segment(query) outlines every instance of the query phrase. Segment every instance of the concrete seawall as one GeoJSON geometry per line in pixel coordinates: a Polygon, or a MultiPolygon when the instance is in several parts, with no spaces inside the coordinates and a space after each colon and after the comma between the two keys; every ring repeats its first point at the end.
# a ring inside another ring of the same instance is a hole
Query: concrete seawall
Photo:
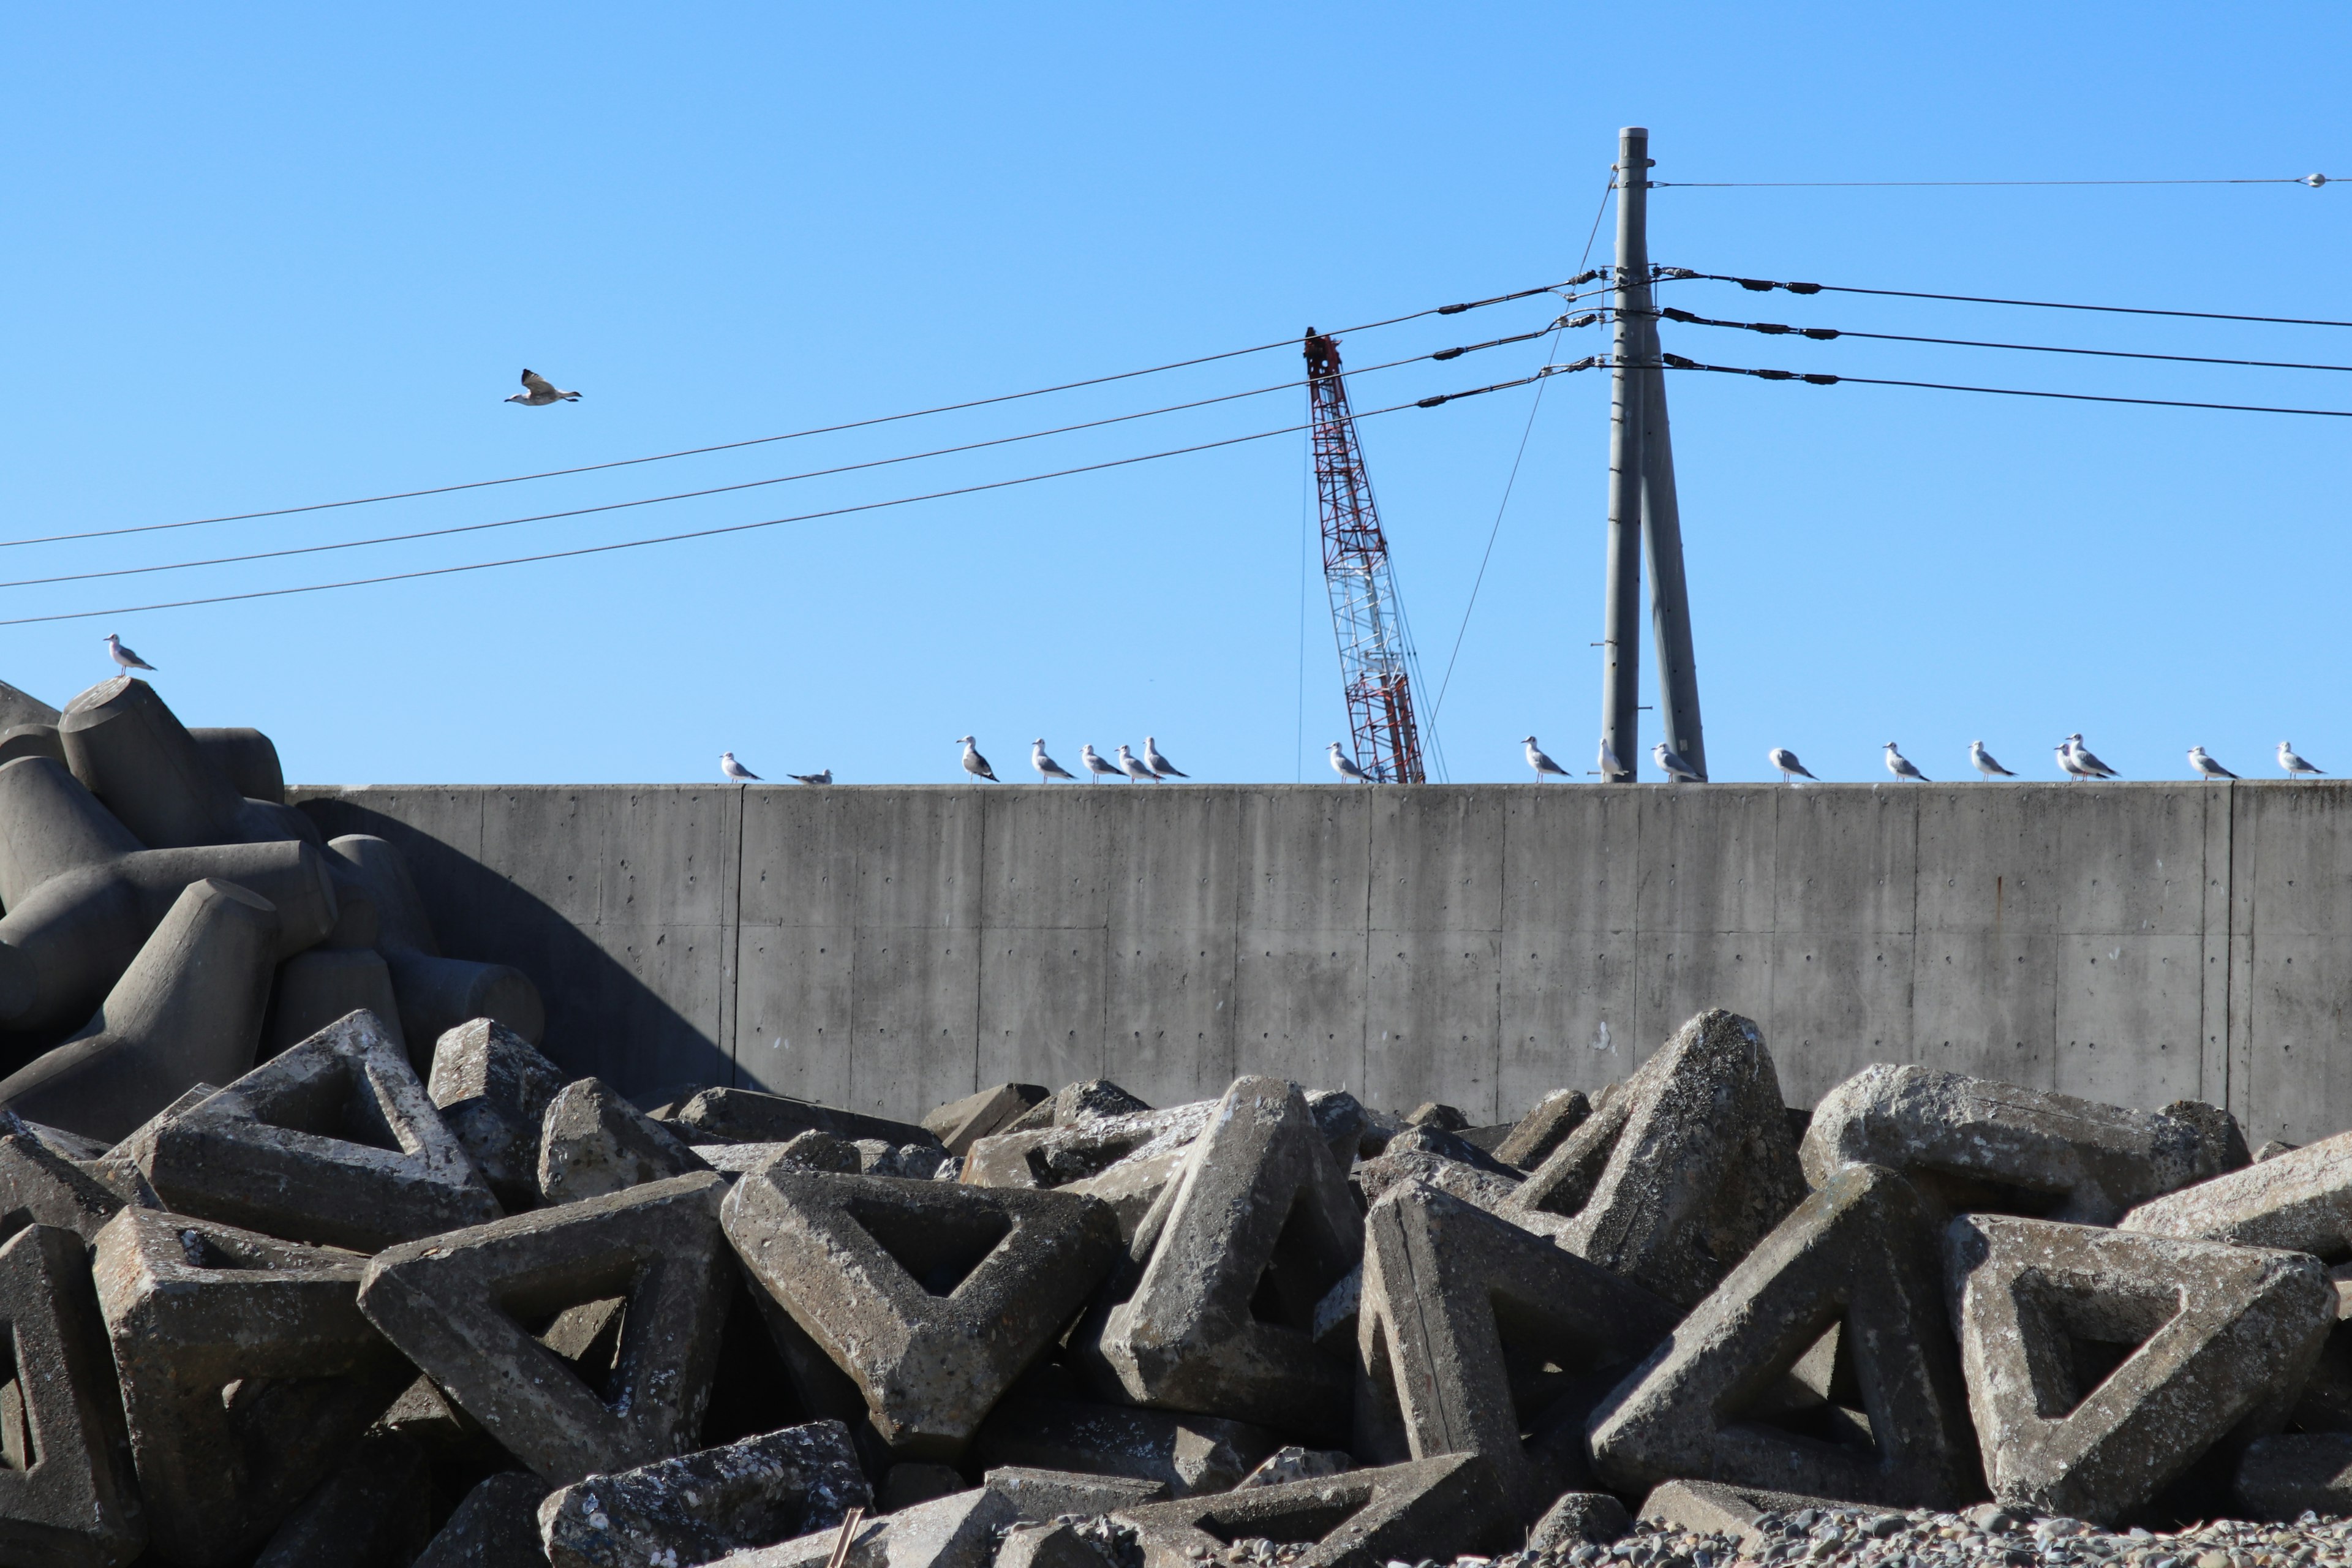
{"type": "Polygon", "coordinates": [[[1111,1077],[1156,1104],[1215,1094],[1240,1070],[1275,1072],[1398,1108],[1439,1098],[1484,1121],[1514,1116],[1545,1090],[1621,1079],[1690,1013],[1720,1004],[1760,1021],[1791,1101],[1808,1102],[1866,1062],[1912,1061],[2144,1107],[2189,1096],[2229,1105],[2253,1139],[2305,1140],[2352,1123],[2346,999],[2352,994],[2352,786],[2260,784],[1828,786],[870,786],[367,787],[290,792],[327,833],[373,832],[402,844],[449,949],[524,967],[547,993],[551,1054],[640,1096],[677,1081],[733,1082],[905,1117],[990,1082],[1111,1077]]]}

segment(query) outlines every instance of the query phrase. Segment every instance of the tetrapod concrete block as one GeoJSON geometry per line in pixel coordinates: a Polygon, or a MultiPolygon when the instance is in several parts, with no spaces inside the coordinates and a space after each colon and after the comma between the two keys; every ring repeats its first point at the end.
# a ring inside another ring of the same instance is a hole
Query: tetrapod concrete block
{"type": "Polygon", "coordinates": [[[1287,1560],[1298,1568],[1377,1568],[1391,1561],[1447,1560],[1517,1542],[1519,1531],[1490,1464],[1478,1455],[1454,1455],[1330,1477],[1129,1509],[1114,1517],[1135,1529],[1145,1568],[1190,1568],[1242,1538],[1265,1539],[1279,1544],[1315,1543],[1307,1552],[1287,1560]]]}
{"type": "Polygon", "coordinates": [[[1530,1518],[1568,1486],[1591,1483],[1583,1444],[1583,1420],[1595,1403],[1675,1329],[1675,1310],[1646,1290],[1479,1209],[1430,1187],[1399,1189],[1368,1215],[1358,1347],[1358,1447],[1378,1458],[1426,1458],[1454,1452],[1486,1455],[1519,1519],[1530,1518]],[[1397,1454],[1375,1434],[1400,1416],[1408,1452],[1397,1454]]]}
{"type": "Polygon", "coordinates": [[[712,1088],[696,1092],[673,1118],[686,1136],[695,1134],[736,1142],[780,1142],[805,1131],[822,1131],[847,1141],[877,1139],[893,1145],[939,1143],[937,1137],[922,1127],[748,1089],[712,1088]]]}
{"type": "Polygon", "coordinates": [[[1154,1108],[1108,1079],[1095,1079],[1067,1084],[1010,1122],[1003,1131],[1010,1132],[1039,1131],[1051,1127],[1070,1128],[1149,1111],[1154,1108]]]}
{"type": "Polygon", "coordinates": [[[504,1206],[514,1212],[534,1206],[539,1201],[538,1166],[541,1135],[548,1105],[565,1085],[563,1073],[513,1030],[487,1017],[475,1019],[444,1033],[436,1044],[426,1088],[432,1100],[504,1206]]]}
{"type": "Polygon", "coordinates": [[[1560,1216],[1513,1207],[1510,1201],[1521,1183],[1442,1156],[1402,1147],[1403,1139],[1393,1140],[1381,1155],[1358,1164],[1351,1178],[1368,1210],[1391,1192],[1406,1185],[1429,1185],[1497,1215],[1508,1213],[1514,1226],[1549,1237],[1565,1228],[1568,1222],[1560,1216]]]}
{"type": "Polygon", "coordinates": [[[706,1405],[735,1266],[718,1223],[725,1179],[705,1172],[416,1241],[381,1252],[369,1266],[360,1306],[401,1350],[514,1456],[553,1484],[631,1468],[690,1449],[706,1405]],[[571,1362],[536,1339],[527,1324],[547,1322],[566,1309],[616,1298],[626,1299],[610,1399],[592,1389],[571,1362]]]}
{"type": "Polygon", "coordinates": [[[82,1031],[0,1081],[0,1105],[25,1117],[111,1142],[134,1131],[196,1082],[234,1080],[253,1067],[268,998],[279,918],[268,900],[232,883],[208,879],[188,884],[82,1031]]]}
{"type": "Polygon", "coordinates": [[[1419,1153],[1451,1161],[1517,1186],[1526,1173],[1493,1156],[1457,1132],[1438,1128],[1431,1123],[1412,1126],[1391,1140],[1383,1151],[1383,1159],[1419,1153]]]}
{"type": "Polygon", "coordinates": [[[93,1278],[109,1333],[154,1550],[165,1561],[195,1568],[233,1562],[251,1552],[312,1488],[335,1469],[346,1450],[415,1373],[358,1310],[355,1298],[364,1259],[352,1253],[305,1247],[189,1216],[130,1208],[100,1233],[93,1278]]]}
{"type": "Polygon", "coordinates": [[[0,725],[10,727],[36,724],[43,724],[54,727],[60,716],[59,710],[42,700],[4,681],[0,681],[0,725]]]}
{"type": "Polygon", "coordinates": [[[546,1482],[528,1471],[507,1471],[487,1478],[468,1493],[411,1568],[548,1568],[537,1516],[538,1506],[551,1489],[546,1482]]]}
{"type": "Polygon", "coordinates": [[[2334,1262],[2352,1255],[2352,1133],[2344,1133],[2193,1184],[2133,1207],[2117,1225],[2123,1230],[2307,1252],[2334,1262]]]}
{"type": "Polygon", "coordinates": [[[1163,1484],[1174,1497],[1228,1490],[1280,1445],[1274,1434],[1260,1427],[1216,1417],[1017,1394],[999,1404],[981,1427],[972,1445],[975,1458],[985,1466],[1080,1472],[1163,1484]]]}
{"type": "Polygon", "coordinates": [[[374,944],[391,971],[405,1037],[420,1045],[477,1017],[494,1018],[535,1045],[543,1035],[544,1003],[531,979],[510,965],[480,963],[444,956],[402,858],[393,844],[373,836],[350,835],[330,841],[328,863],[341,884],[354,889],[373,910],[377,930],[374,944]]]}
{"type": "Polygon", "coordinates": [[[952,1460],[1013,1381],[1060,1333],[1110,1268],[1119,1251],[1116,1222],[1108,1207],[1091,1199],[1055,1193],[975,1189],[950,1184],[833,1174],[775,1163],[740,1180],[722,1208],[728,1237],[753,1279],[858,1386],[876,1432],[903,1457],[952,1460]]]}
{"type": "Polygon", "coordinates": [[[64,765],[66,761],[62,742],[54,724],[30,724],[15,726],[0,731],[0,764],[24,757],[45,757],[64,765]]]}
{"type": "Polygon", "coordinates": [[[14,1133],[0,1137],[0,1237],[11,1236],[29,1226],[50,1226],[68,1229],[90,1243],[126,1201],[70,1160],[58,1155],[31,1136],[14,1133]]]}
{"type": "Polygon", "coordinates": [[[1801,1150],[1806,1175],[1817,1186],[1842,1164],[1870,1163],[1899,1169],[1952,1210],[2020,1213],[2074,1223],[2110,1225],[2137,1204],[2249,1163],[2242,1137],[2224,1111],[2184,1100],[2156,1113],[2103,1104],[2057,1093],[1916,1067],[1882,1064],[1867,1068],[1830,1092],[1817,1106],[1801,1150]]]}
{"type": "Polygon", "coordinates": [[[1310,1333],[1316,1305],[1362,1258],[1362,1218],[1297,1087],[1275,1079],[1242,1078],[1228,1089],[1181,1173],[1139,1230],[1132,1251],[1142,1256],[1077,1331],[1073,1343],[1099,1385],[1121,1399],[1278,1426],[1309,1436],[1344,1435],[1349,1426],[1352,1369],[1316,1348],[1310,1333]]]}
{"type": "Polygon", "coordinates": [[[158,1194],[174,1209],[298,1239],[368,1250],[487,1220],[500,1213],[496,1199],[430,1100],[402,1050],[370,1014],[357,1012],[242,1077],[225,1090],[158,1125],[142,1170],[158,1194]]]}
{"type": "Polygon", "coordinates": [[[1065,1515],[1093,1516],[1167,1500],[1171,1492],[1166,1480],[1003,1465],[986,1470],[983,1479],[987,1488],[1003,1492],[1014,1505],[1021,1519],[1046,1522],[1065,1515]]]}
{"type": "Polygon", "coordinates": [[[1715,1008],[1690,1020],[1526,1179],[1504,1211],[1505,1217],[1555,1215],[1570,1220],[1558,1233],[1560,1244],[1683,1308],[1696,1304],[1806,1194],[1772,1059],[1754,1022],[1715,1008]]]}
{"type": "Polygon", "coordinates": [[[1492,1152],[1500,1162],[1523,1171],[1531,1172],[1541,1165],[1564,1140],[1588,1119],[1592,1109],[1586,1096],[1580,1090],[1561,1089],[1552,1091],[1528,1112],[1492,1152]]]}
{"type": "Polygon", "coordinates": [[[155,1139],[163,1127],[183,1112],[203,1103],[220,1090],[209,1083],[197,1083],[121,1142],[82,1166],[83,1171],[124,1204],[160,1210],[166,1206],[147,1180],[144,1166],[152,1159],[155,1139]]]}
{"type": "Polygon", "coordinates": [[[2172,1238],[1994,1215],[1964,1215],[1951,1221],[1944,1238],[1947,1279],[1981,1454],[1997,1500],[2108,1524],[2141,1507],[2221,1439],[2276,1429],[2335,1319],[2336,1299],[2320,1262],[2307,1255],[2172,1238]]]}
{"type": "Polygon", "coordinates": [[[272,1535],[253,1568],[409,1568],[432,1536],[431,1480],[424,1450],[404,1437],[377,1431],[361,1438],[336,1471],[304,1499],[272,1535]]]}
{"type": "Polygon", "coordinates": [[[149,847],[185,847],[289,837],[277,812],[249,811],[247,799],[147,683],[124,675],[92,688],[73,699],[58,722],[63,750],[76,777],[149,847]]]}
{"type": "Polygon", "coordinates": [[[1055,1190],[1094,1198],[1108,1205],[1117,1218],[1123,1247],[1132,1244],[1148,1215],[1182,1171],[1190,1154],[1189,1138],[1180,1141],[1153,1141],[1095,1175],[1066,1183],[1055,1190]]]}
{"type": "Polygon", "coordinates": [[[1003,1083],[942,1106],[922,1117],[921,1125],[938,1138],[950,1153],[961,1156],[975,1140],[1006,1130],[1006,1126],[1048,1098],[1050,1091],[1038,1085],[1003,1083]]]}
{"type": "Polygon", "coordinates": [[[388,1036],[407,1051],[421,1072],[429,1063],[420,1061],[399,1026],[398,1005],[387,963],[373,948],[322,945],[294,955],[278,965],[271,986],[267,1017],[262,1030],[260,1056],[265,1058],[279,1053],[354,1011],[367,1011],[379,1019],[388,1036]]]}
{"type": "Polygon", "coordinates": [[[251,727],[191,727],[187,731],[207,761],[222,773],[243,798],[284,805],[286,787],[280,758],[273,742],[266,733],[251,727]]]}
{"type": "Polygon", "coordinates": [[[785,1428],[721,1447],[702,1450],[614,1474],[593,1474],[550,1493],[538,1509],[542,1542],[552,1568],[637,1568],[649,1563],[706,1564],[736,1551],[775,1544],[838,1526],[852,1508],[870,1508],[874,1498],[845,1429],[838,1422],[824,1421],[785,1428]]]}
{"type": "Polygon", "coordinates": [[[1148,1110],[1057,1126],[999,1133],[975,1141],[965,1155],[960,1181],[977,1186],[1052,1188],[1095,1178],[1126,1159],[1186,1148],[1208,1124],[1214,1102],[1201,1102],[1162,1110],[1148,1110]]]}
{"type": "Polygon", "coordinates": [[[147,1526],[104,1321],[98,1305],[84,1238],[68,1230],[35,1223],[0,1247],[0,1343],[7,1347],[0,1409],[0,1562],[70,1568],[114,1568],[133,1559],[147,1541],[147,1526]]]}
{"type": "Polygon", "coordinates": [[[710,1167],[682,1142],[596,1078],[585,1078],[566,1085],[548,1102],[540,1134],[537,1179],[541,1199],[549,1205],[559,1205],[601,1195],[710,1167]]]}
{"type": "MultiPolygon", "coordinates": [[[[1001,1533],[1015,1522],[1011,1504],[999,1493],[984,1488],[964,1491],[893,1514],[865,1520],[853,1532],[842,1558],[842,1568],[991,1568],[1001,1533]]],[[[736,1553],[725,1560],[728,1568],[814,1568],[831,1562],[840,1542],[838,1530],[819,1531],[791,1542],[736,1553]]]]}
{"type": "Polygon", "coordinates": [[[1759,1244],[1591,1417],[1593,1462],[1612,1489],[1632,1495],[1668,1479],[1693,1477],[1899,1507],[1953,1508],[1983,1495],[1966,1391],[1944,1310],[1938,1215],[1894,1171],[1865,1166],[1843,1169],[1759,1244]],[[1807,1365],[1832,1331],[1835,1342],[1807,1365]]]}
{"type": "Polygon", "coordinates": [[[1330,1150],[1336,1165],[1344,1173],[1352,1168],[1360,1152],[1362,1140],[1369,1120],[1365,1109],[1356,1098],[1344,1090],[1309,1090],[1307,1097],[1309,1112],[1330,1150]]]}

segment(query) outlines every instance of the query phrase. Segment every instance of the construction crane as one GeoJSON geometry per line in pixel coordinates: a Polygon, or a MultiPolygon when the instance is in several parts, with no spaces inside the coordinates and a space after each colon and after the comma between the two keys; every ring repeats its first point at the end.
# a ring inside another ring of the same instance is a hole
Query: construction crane
{"type": "Polygon", "coordinates": [[[1412,692],[1417,664],[1406,632],[1384,535],[1365,469],[1341,370],[1337,340],[1309,328],[1304,338],[1311,420],[1311,440],[1321,519],[1324,571],[1335,626],[1354,763],[1374,782],[1426,782],[1412,692]]]}

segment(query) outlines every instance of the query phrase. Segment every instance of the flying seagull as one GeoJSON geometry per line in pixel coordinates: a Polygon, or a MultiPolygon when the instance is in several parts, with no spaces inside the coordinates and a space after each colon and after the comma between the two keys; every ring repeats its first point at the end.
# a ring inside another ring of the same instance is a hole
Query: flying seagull
{"type": "Polygon", "coordinates": [[[1368,783],[1372,782],[1368,774],[1349,757],[1343,753],[1341,743],[1336,742],[1329,744],[1328,752],[1330,766],[1346,781],[1351,783],[1368,783]]]}
{"type": "Polygon", "coordinates": [[[1119,776],[1121,771],[1117,764],[1101,757],[1088,742],[1082,745],[1081,761],[1091,775],[1088,781],[1106,776],[1119,776]]]}
{"type": "Polygon", "coordinates": [[[521,372],[520,382],[525,389],[524,393],[511,395],[504,401],[532,406],[544,406],[562,401],[576,401],[583,395],[578,392],[559,389],[542,376],[527,368],[521,372]]]}
{"type": "Polygon", "coordinates": [[[1536,737],[1530,735],[1524,738],[1523,743],[1527,763],[1538,774],[1539,779],[1551,777],[1569,778],[1570,774],[1538,748],[1536,737]]]}
{"type": "Polygon", "coordinates": [[[1982,742],[1979,740],[1970,742],[1969,756],[1972,766],[1988,780],[1996,777],[2015,777],[2015,773],[2000,765],[1986,749],[1982,742]]]}
{"type": "Polygon", "coordinates": [[[1622,777],[1628,779],[1633,776],[1632,770],[1625,768],[1616,756],[1605,737],[1599,742],[1598,760],[1601,773],[1605,783],[1622,777]]]}
{"type": "Polygon", "coordinates": [[[1896,742],[1885,742],[1885,763],[1889,772],[1899,780],[1913,782],[1932,782],[1909,761],[1900,754],[1896,742]]]}
{"type": "Polygon", "coordinates": [[[131,649],[121,644],[116,634],[108,634],[104,638],[110,659],[126,672],[131,669],[142,669],[153,672],[155,668],[146,662],[131,649]]]}
{"type": "Polygon", "coordinates": [[[1158,749],[1154,736],[1147,734],[1142,756],[1143,763],[1159,778],[1185,778],[1189,776],[1174,767],[1158,749]]]}
{"type": "Polygon", "coordinates": [[[2085,776],[2096,779],[2113,778],[2120,776],[2084,746],[2082,733],[2076,732],[2067,737],[2069,752],[2078,770],[2085,776]]]}
{"type": "Polygon", "coordinates": [[[721,752],[719,763],[723,775],[730,781],[738,783],[761,782],[761,777],[739,763],[731,750],[721,752]]]}
{"type": "Polygon", "coordinates": [[[1768,752],[1768,763],[1781,773],[1784,783],[1793,784],[1792,774],[1819,782],[1801,763],[1794,752],[1785,748],[1774,747],[1768,752]]]}
{"type": "Polygon", "coordinates": [[[1076,777],[1047,754],[1041,736],[1033,742],[1032,766],[1041,776],[1041,780],[1049,783],[1056,779],[1074,783],[1076,777]]]}
{"type": "Polygon", "coordinates": [[[808,774],[788,774],[794,782],[806,785],[831,785],[834,782],[832,772],[829,768],[820,773],[808,774]]]}
{"type": "Polygon", "coordinates": [[[2279,763],[2288,773],[2292,782],[2305,776],[2322,776],[2324,771],[2317,768],[2293,752],[2289,742],[2283,741],[2279,743],[2277,753],[2279,763]]]}
{"type": "Polygon", "coordinates": [[[976,749],[973,736],[968,734],[961,738],[959,742],[962,748],[961,767],[970,774],[993,782],[998,782],[988,762],[976,749]]]}
{"type": "Polygon", "coordinates": [[[2200,777],[2200,783],[2210,778],[2234,779],[2239,777],[2210,757],[2200,745],[2192,745],[2188,752],[2188,759],[2192,768],[2200,777]]]}
{"type": "Polygon", "coordinates": [[[1673,782],[1704,783],[1704,779],[1688,763],[1662,741],[1653,747],[1653,758],[1660,767],[1668,773],[1673,782]]]}

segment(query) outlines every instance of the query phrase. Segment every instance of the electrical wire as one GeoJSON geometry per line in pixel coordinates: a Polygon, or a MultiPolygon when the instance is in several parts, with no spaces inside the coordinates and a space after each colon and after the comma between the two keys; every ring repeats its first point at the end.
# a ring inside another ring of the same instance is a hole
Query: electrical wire
{"type": "Polygon", "coordinates": [[[1733,282],[1753,291],[1778,289],[1806,295],[1825,291],[2011,306],[2278,324],[2352,327],[2352,321],[2294,318],[1969,296],[1800,282],[1786,282],[1706,273],[1680,268],[1653,268],[1653,281],[1712,280],[1733,282]]]}
{"type": "MultiPolygon", "coordinates": [[[[286,516],[459,492],[670,460],[861,428],[1084,388],[1296,345],[1300,340],[1290,338],[1196,358],[1054,385],[823,426],[599,463],[335,500],[172,521],[0,541],[0,548],[136,534],[286,516]]],[[[1521,290],[1481,300],[1436,307],[1343,329],[1337,332],[1360,332],[1433,315],[1449,315],[1574,287],[1579,280],[1521,290]]]]}
{"type": "Polygon", "coordinates": [[[1748,331],[1769,335],[1796,335],[1817,341],[1830,341],[1844,337],[1920,343],[2218,365],[2352,373],[2352,365],[2296,362],[2280,362],[1964,340],[1819,327],[1801,328],[1769,322],[1746,322],[1708,319],[1680,309],[1670,308],[1640,313],[1684,324],[1748,331]]]}
{"type": "MultiPolygon", "coordinates": [[[[286,596],[457,574],[741,533],[793,523],[883,510],[919,502],[979,493],[1234,446],[1300,432],[1311,426],[1300,424],[1150,453],[999,480],[771,519],[509,558],[403,572],[363,578],[204,596],[173,601],[0,619],[0,626],[37,624],[286,596]]],[[[1580,366],[1547,366],[1536,374],[1460,394],[1394,405],[1357,415],[1358,418],[1374,417],[1409,408],[1435,406],[1453,400],[1523,384],[1580,366]]]]}
{"type": "Polygon", "coordinates": [[[1992,395],[2212,410],[2352,418],[2352,411],[2235,404],[1981,386],[1826,374],[1721,366],[1696,362],[1679,355],[1664,354],[1664,368],[1750,376],[1771,381],[1799,381],[1816,385],[1832,385],[1845,383],[1966,392],[1992,395]]]}
{"type": "Polygon", "coordinates": [[[1651,182],[1650,188],[1824,188],[2100,186],[2211,185],[2294,184],[2318,188],[2335,181],[2322,174],[2293,177],[2165,179],[1872,181],[1680,182],[1651,182]]]}

